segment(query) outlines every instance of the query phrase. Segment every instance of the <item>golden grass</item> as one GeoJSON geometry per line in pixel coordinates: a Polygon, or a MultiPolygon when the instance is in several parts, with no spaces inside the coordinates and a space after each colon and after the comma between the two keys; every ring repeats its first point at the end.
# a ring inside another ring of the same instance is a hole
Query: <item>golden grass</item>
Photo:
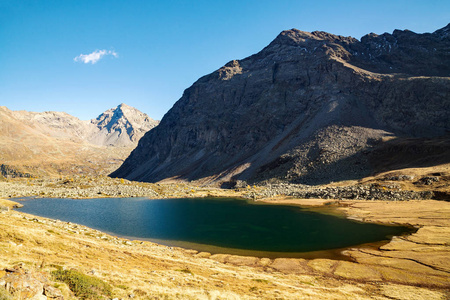
{"type": "MultiPolygon", "coordinates": [[[[374,294],[380,297],[396,294],[395,287],[408,286],[410,292],[417,288],[422,292],[424,286],[433,300],[444,296],[450,278],[448,272],[434,269],[432,260],[433,250],[417,255],[428,255],[427,267],[419,261],[420,267],[415,267],[408,258],[411,251],[399,250],[375,251],[373,255],[357,249],[348,251],[358,262],[333,261],[326,259],[315,260],[258,258],[201,254],[183,249],[163,246],[149,242],[129,241],[111,236],[83,226],[34,217],[13,211],[0,213],[0,270],[22,262],[27,269],[53,272],[59,265],[67,270],[74,268],[84,275],[93,276],[111,285],[111,297],[127,298],[131,295],[138,299],[347,299],[373,299],[374,294]],[[405,259],[397,258],[389,265],[391,255],[398,256],[405,255],[405,259]],[[378,263],[382,257],[383,264],[378,263]]],[[[382,218],[384,214],[393,217],[380,203],[358,201],[343,207],[350,215],[363,215],[375,218],[382,218]]],[[[406,208],[407,202],[394,204],[399,216],[404,216],[410,211],[410,217],[419,220],[423,213],[414,211],[414,203],[406,208]]],[[[429,213],[437,214],[440,210],[445,214],[450,204],[433,201],[418,204],[417,208],[427,205],[429,213]],[[431,206],[437,206],[433,212],[431,206]]],[[[441,230],[436,232],[440,238],[445,237],[442,220],[441,230]]],[[[410,237],[417,242],[422,236],[419,231],[417,236],[410,237]]],[[[448,253],[448,246],[441,246],[448,253]]]]}

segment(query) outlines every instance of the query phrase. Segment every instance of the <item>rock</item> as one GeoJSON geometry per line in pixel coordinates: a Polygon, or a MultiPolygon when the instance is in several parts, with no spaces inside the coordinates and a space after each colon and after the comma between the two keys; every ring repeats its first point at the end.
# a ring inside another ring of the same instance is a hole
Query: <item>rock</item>
{"type": "Polygon", "coordinates": [[[8,292],[15,296],[21,295],[20,296],[21,299],[41,299],[43,294],[44,287],[44,283],[47,281],[45,277],[39,274],[30,274],[10,273],[4,279],[6,284],[6,288],[8,292]]]}
{"type": "Polygon", "coordinates": [[[93,269],[88,272],[87,273],[87,274],[92,275],[96,275],[97,271],[94,269],[93,269]]]}
{"type": "Polygon", "coordinates": [[[415,176],[411,175],[398,175],[394,176],[386,177],[386,180],[397,181],[410,181],[414,180],[415,176]]]}
{"type": "MultiPolygon", "coordinates": [[[[20,263],[11,268],[5,268],[5,270],[7,273],[24,274],[26,273],[26,271],[23,267],[23,263],[20,263]]],[[[32,219],[34,221],[38,219],[32,219]]],[[[14,241],[13,243],[15,244],[14,241]]]]}
{"type": "Polygon", "coordinates": [[[52,299],[63,300],[63,296],[61,290],[58,289],[47,284],[48,285],[44,285],[44,292],[43,294],[48,298],[52,299]]]}
{"type": "Polygon", "coordinates": [[[424,177],[420,179],[418,183],[426,185],[431,185],[436,182],[439,182],[439,178],[435,176],[427,176],[429,177],[424,177]]]}
{"type": "MultiPolygon", "coordinates": [[[[446,134],[450,129],[450,117],[448,113],[450,86],[450,59],[447,54],[450,43],[450,37],[442,33],[449,29],[450,25],[433,33],[417,34],[407,30],[381,35],[369,34],[359,41],[354,38],[335,35],[324,32],[305,32],[295,29],[284,31],[262,51],[244,59],[232,61],[216,71],[197,80],[184,94],[164,117],[159,125],[144,136],[137,147],[119,168],[110,176],[142,181],[155,182],[169,178],[207,182],[234,183],[240,187],[243,182],[287,182],[317,185],[342,180],[356,179],[369,175],[371,171],[384,167],[382,158],[397,156],[398,152],[388,152],[395,147],[381,148],[385,144],[400,147],[398,141],[387,144],[386,139],[398,136],[404,141],[412,137],[423,140],[446,134]]],[[[360,199],[366,196],[357,191],[349,191],[347,198],[360,199]]],[[[423,154],[419,157],[434,163],[436,158],[423,154]]],[[[446,148],[439,159],[448,157],[448,147],[441,147],[446,148]]],[[[410,146],[412,157],[418,148],[410,146]]]]}

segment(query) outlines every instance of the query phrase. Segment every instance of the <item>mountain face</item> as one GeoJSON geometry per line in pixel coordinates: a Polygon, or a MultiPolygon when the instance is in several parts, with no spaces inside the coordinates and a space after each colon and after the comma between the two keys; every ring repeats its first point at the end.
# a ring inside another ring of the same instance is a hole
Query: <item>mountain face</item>
{"type": "Polygon", "coordinates": [[[89,123],[97,127],[88,139],[91,143],[99,145],[126,146],[136,145],[139,139],[149,130],[157,126],[159,122],[152,119],[146,114],[134,108],[122,103],[114,109],[109,109],[96,118],[91,120],[89,123]]]}
{"type": "Polygon", "coordinates": [[[151,119],[145,114],[125,104],[121,104],[117,108],[108,110],[97,118],[89,121],[83,121],[64,112],[46,112],[40,113],[24,111],[12,111],[0,105],[0,164],[3,175],[19,174],[45,175],[66,174],[106,174],[117,168],[129,154],[136,145],[139,138],[148,130],[156,126],[158,122],[151,119]]]}
{"type": "Polygon", "coordinates": [[[411,31],[396,30],[391,34],[369,34],[359,40],[322,32],[305,32],[294,29],[285,31],[260,52],[242,60],[233,60],[218,70],[201,78],[185,91],[183,95],[163,118],[159,126],[145,135],[123,165],[110,176],[152,182],[168,179],[214,181],[245,180],[256,181],[277,179],[292,182],[315,184],[361,177],[376,169],[377,162],[371,154],[388,140],[412,137],[419,139],[441,136],[450,133],[450,24],[432,33],[417,34],[411,31]]]}

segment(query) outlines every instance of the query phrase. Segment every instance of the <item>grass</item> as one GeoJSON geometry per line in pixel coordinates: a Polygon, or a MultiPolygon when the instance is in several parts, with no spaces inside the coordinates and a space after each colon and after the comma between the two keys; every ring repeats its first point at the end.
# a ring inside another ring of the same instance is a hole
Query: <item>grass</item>
{"type": "Polygon", "coordinates": [[[119,284],[115,286],[117,287],[124,290],[128,290],[130,288],[127,286],[122,284],[119,284]]]}
{"type": "Polygon", "coordinates": [[[267,284],[269,283],[269,281],[265,279],[252,279],[253,281],[267,284]]]}
{"type": "Polygon", "coordinates": [[[111,286],[107,283],[95,277],[86,275],[76,270],[65,270],[59,269],[52,272],[55,279],[56,280],[66,283],[75,296],[81,299],[101,299],[106,297],[111,298],[111,286]]]}
{"type": "Polygon", "coordinates": [[[193,275],[192,271],[190,269],[186,268],[182,269],[179,269],[175,270],[183,273],[184,273],[193,275]]]}
{"type": "Polygon", "coordinates": [[[140,289],[136,289],[132,292],[137,296],[143,297],[147,295],[148,294],[144,291],[140,289]]]}
{"type": "Polygon", "coordinates": [[[4,287],[0,287],[0,300],[13,300],[13,296],[10,294],[9,293],[4,287]]]}

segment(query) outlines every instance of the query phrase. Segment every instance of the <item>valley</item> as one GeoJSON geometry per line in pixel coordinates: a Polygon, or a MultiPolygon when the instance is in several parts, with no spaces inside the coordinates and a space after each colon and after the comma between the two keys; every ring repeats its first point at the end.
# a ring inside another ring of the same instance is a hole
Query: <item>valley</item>
{"type": "MultiPolygon", "coordinates": [[[[2,300],[19,299],[287,299],[448,299],[450,295],[450,73],[450,24],[431,33],[418,34],[408,30],[398,30],[380,35],[369,33],[359,40],[321,31],[307,32],[294,29],[284,31],[259,52],[240,60],[233,60],[192,84],[159,123],[131,106],[121,104],[86,122],[63,112],[42,112],[13,111],[0,106],[0,292],[5,290],[2,300]],[[347,247],[334,256],[321,252],[300,258],[241,255],[168,246],[147,241],[125,239],[74,223],[34,216],[15,210],[21,204],[14,201],[25,197],[78,199],[103,198],[127,198],[144,197],[148,199],[239,197],[262,204],[302,206],[365,223],[409,226],[414,233],[394,236],[387,241],[347,247]],[[54,274],[66,274],[97,285],[86,288],[90,296],[84,296],[67,280],[54,274]]],[[[105,52],[116,58],[115,52],[105,52]]]]}

